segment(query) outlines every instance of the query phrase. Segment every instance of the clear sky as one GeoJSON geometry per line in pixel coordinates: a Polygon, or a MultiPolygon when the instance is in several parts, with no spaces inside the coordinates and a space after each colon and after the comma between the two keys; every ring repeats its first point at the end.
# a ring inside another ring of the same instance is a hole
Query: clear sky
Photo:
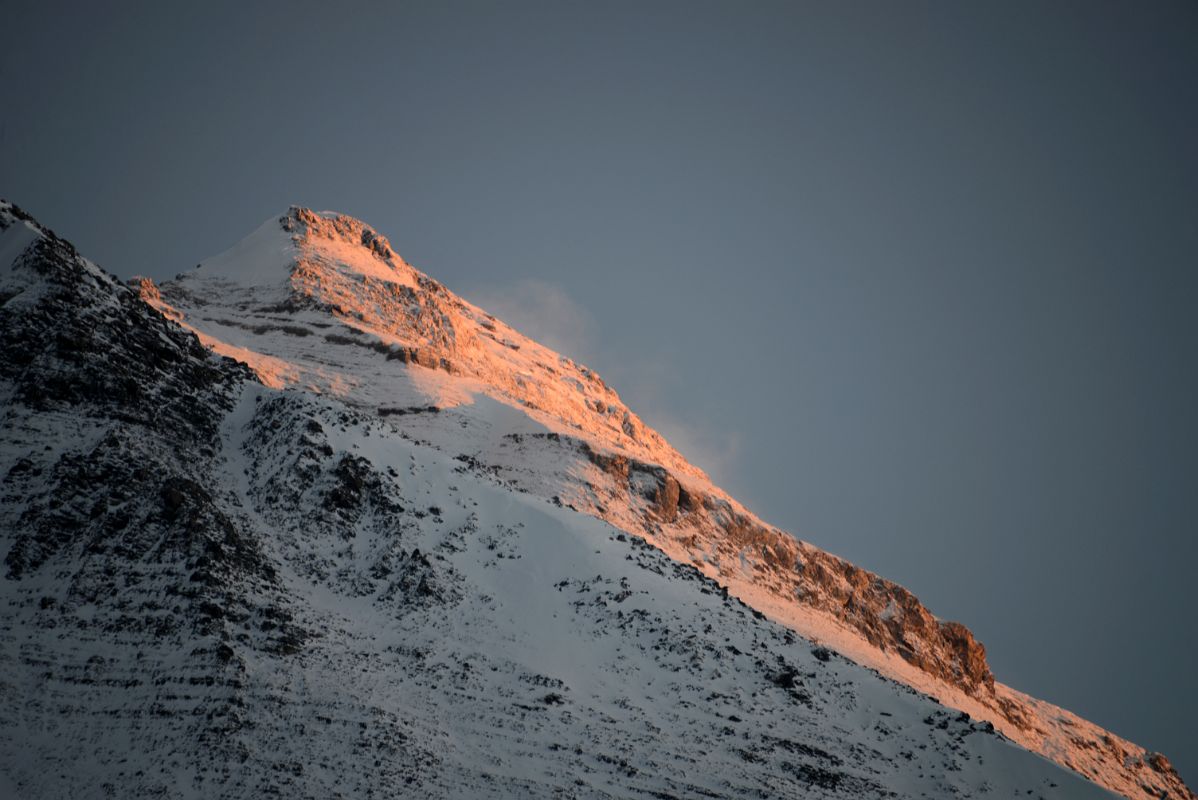
{"type": "Polygon", "coordinates": [[[413,4],[5,3],[0,9],[0,194],[23,206],[113,273],[167,278],[231,244],[292,203],[347,212],[376,226],[408,260],[460,293],[599,370],[640,414],[765,519],[909,587],[939,615],[967,623],[987,646],[998,679],[1069,708],[1172,759],[1189,782],[1198,782],[1195,567],[1198,473],[1198,5],[1191,2],[787,3],[554,2],[413,4]]]}

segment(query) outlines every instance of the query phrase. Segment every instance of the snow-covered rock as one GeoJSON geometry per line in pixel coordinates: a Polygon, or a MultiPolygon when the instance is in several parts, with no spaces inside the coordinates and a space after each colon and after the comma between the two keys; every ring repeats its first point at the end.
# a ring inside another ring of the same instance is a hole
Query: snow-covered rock
{"type": "Polygon", "coordinates": [[[97,796],[744,797],[1094,796],[1191,797],[1166,760],[994,681],[981,646],[963,626],[940,621],[905,590],[767,525],[729,497],[635,416],[594,372],[529,340],[405,263],[383,237],[356,219],[293,208],[227,252],[166,284],[120,284],[14,206],[0,204],[0,396],[5,399],[0,439],[0,546],[6,573],[0,584],[0,787],[19,797],[97,796]]]}

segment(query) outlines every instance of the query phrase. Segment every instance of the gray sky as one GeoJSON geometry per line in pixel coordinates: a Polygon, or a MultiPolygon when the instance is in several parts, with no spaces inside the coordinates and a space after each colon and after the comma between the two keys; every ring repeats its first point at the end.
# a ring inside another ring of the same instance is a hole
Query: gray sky
{"type": "Polygon", "coordinates": [[[0,189],[115,274],[167,277],[228,246],[292,203],[348,212],[376,226],[416,266],[599,370],[644,417],[764,518],[909,587],[940,615],[967,623],[987,646],[998,679],[1062,705],[1171,758],[1190,782],[1198,781],[1193,574],[1198,491],[1198,4],[1160,0],[1150,3],[439,3],[387,6],[219,4],[5,3],[0,28],[0,189]]]}

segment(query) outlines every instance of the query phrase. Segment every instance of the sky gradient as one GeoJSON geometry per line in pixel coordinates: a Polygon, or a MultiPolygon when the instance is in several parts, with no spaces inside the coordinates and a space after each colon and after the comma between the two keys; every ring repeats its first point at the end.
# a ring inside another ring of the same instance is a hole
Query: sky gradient
{"type": "Polygon", "coordinates": [[[20,204],[113,273],[166,278],[227,247],[291,204],[343,211],[375,225],[408,261],[527,333],[596,368],[636,411],[761,517],[910,588],[938,615],[966,623],[986,645],[998,680],[1066,707],[1148,748],[1165,752],[1191,784],[1198,781],[1195,567],[1198,467],[1198,5],[1167,3],[487,3],[226,5],[8,4],[0,30],[0,195],[20,204]]]}

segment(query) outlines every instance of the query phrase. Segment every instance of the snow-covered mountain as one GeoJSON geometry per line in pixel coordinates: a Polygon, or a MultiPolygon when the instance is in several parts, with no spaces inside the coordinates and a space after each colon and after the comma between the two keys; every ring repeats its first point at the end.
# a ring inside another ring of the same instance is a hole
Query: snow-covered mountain
{"type": "Polygon", "coordinates": [[[6,562],[0,586],[0,795],[19,797],[331,797],[919,797],[924,796],[1193,797],[1167,761],[1063,711],[995,682],[981,646],[964,626],[938,620],[909,592],[764,523],[722,491],[636,416],[594,372],[531,341],[405,263],[383,237],[356,219],[292,208],[225,253],[159,287],[144,279],[124,286],[16,207],[0,204],[0,431],[0,549],[6,562]]]}

